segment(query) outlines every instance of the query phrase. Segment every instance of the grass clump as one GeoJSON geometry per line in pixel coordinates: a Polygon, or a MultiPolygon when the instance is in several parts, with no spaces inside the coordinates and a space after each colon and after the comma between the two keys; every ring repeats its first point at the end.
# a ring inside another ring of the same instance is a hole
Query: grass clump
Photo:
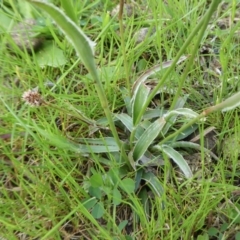
{"type": "MultiPolygon", "coordinates": [[[[2,238],[19,239],[206,239],[230,239],[239,235],[239,168],[238,153],[233,154],[227,143],[238,144],[238,120],[236,108],[239,104],[239,92],[228,94],[229,81],[226,63],[232,69],[229,56],[224,56],[222,47],[227,46],[216,23],[226,16],[233,22],[238,5],[215,2],[209,5],[203,1],[196,1],[186,4],[170,1],[156,5],[152,0],[146,7],[143,2],[126,5],[121,0],[119,6],[120,16],[109,12],[115,5],[109,1],[86,1],[74,9],[72,0],[67,4],[63,1],[50,4],[39,1],[24,2],[29,16],[46,18],[45,22],[34,30],[52,44],[51,51],[26,51],[16,48],[17,54],[12,54],[3,43],[0,58],[2,62],[2,85],[1,96],[3,116],[1,120],[1,151],[2,165],[0,174],[2,181],[1,201],[5,207],[1,209],[0,222],[2,238]],[[132,37],[142,28],[148,28],[147,35],[141,42],[132,37]],[[40,64],[39,59],[47,53],[51,60],[40,64]],[[130,6],[134,9],[132,14],[123,14],[130,6]],[[206,41],[209,49],[198,50],[206,41]],[[68,61],[61,62],[58,56],[64,56],[68,61]],[[213,51],[216,46],[220,52],[219,56],[213,51]],[[208,40],[213,34],[216,41],[208,40]],[[220,63],[210,69],[213,62],[220,63]],[[224,75],[220,67],[225,64],[224,75]],[[214,146],[208,146],[211,139],[214,146]],[[31,106],[24,104],[23,99],[31,106]],[[236,116],[231,115],[234,109],[236,116]],[[197,100],[196,91],[200,95],[197,100]],[[94,44],[91,39],[97,39],[94,44]]],[[[19,1],[17,6],[3,2],[1,12],[5,20],[1,37],[5,43],[10,42],[14,46],[11,36],[12,20],[22,20],[21,8],[23,3],[19,1]]],[[[231,39],[235,36],[230,27],[231,39]]]]}

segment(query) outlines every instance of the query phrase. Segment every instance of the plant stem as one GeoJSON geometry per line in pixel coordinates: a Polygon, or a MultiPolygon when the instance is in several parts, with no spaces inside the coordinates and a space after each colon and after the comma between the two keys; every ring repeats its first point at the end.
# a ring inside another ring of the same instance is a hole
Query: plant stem
{"type": "MultiPolygon", "coordinates": [[[[143,106],[140,115],[139,113],[139,118],[137,119],[136,124],[138,124],[141,119],[141,117],[144,113],[145,112],[147,107],[150,103],[160,88],[164,83],[166,81],[170,74],[174,69],[176,65],[176,64],[180,58],[184,53],[194,37],[195,37],[198,32],[203,26],[206,27],[208,23],[210,18],[218,6],[221,1],[217,0],[213,1],[209,9],[202,19],[201,20],[193,30],[179,51],[173,62],[157,85],[150,94],[147,100],[143,106]]],[[[202,36],[199,36],[200,40],[199,41],[201,40],[202,36]]],[[[192,57],[193,59],[194,55],[194,53],[192,57]]],[[[206,29],[204,28],[203,28],[204,30],[206,29]]],[[[196,47],[194,50],[195,51],[196,47]]]]}
{"type": "Polygon", "coordinates": [[[125,151],[121,142],[115,126],[113,119],[112,114],[109,108],[108,103],[103,87],[99,78],[98,76],[95,80],[96,89],[98,93],[99,98],[103,109],[107,118],[111,132],[112,132],[114,139],[115,139],[122,154],[122,156],[124,160],[127,164],[129,166],[131,166],[127,155],[125,151]]]}
{"type": "Polygon", "coordinates": [[[126,77],[126,83],[129,95],[131,94],[131,92],[129,76],[128,61],[127,63],[126,51],[124,35],[124,29],[123,22],[122,17],[123,19],[124,4],[124,0],[120,0],[119,18],[120,35],[121,41],[121,48],[123,56],[124,62],[124,66],[126,77]]]}
{"type": "Polygon", "coordinates": [[[191,120],[191,121],[184,125],[178,130],[172,134],[171,134],[165,138],[161,141],[160,141],[159,145],[161,145],[167,142],[171,139],[173,139],[173,142],[175,137],[176,137],[182,132],[186,129],[188,128],[198,121],[202,118],[203,118],[207,115],[204,114],[206,113],[204,112],[195,118],[191,120]]]}
{"type": "Polygon", "coordinates": [[[185,68],[184,72],[181,77],[179,82],[179,86],[172,103],[171,106],[170,110],[173,109],[178,99],[180,94],[181,94],[182,88],[186,79],[193,62],[196,54],[199,48],[200,43],[205,32],[212,15],[220,2],[221,1],[213,1],[214,4],[212,4],[209,10],[204,17],[201,22],[203,21],[202,26],[198,35],[199,36],[196,41],[196,43],[191,53],[191,55],[187,64],[185,68]]]}

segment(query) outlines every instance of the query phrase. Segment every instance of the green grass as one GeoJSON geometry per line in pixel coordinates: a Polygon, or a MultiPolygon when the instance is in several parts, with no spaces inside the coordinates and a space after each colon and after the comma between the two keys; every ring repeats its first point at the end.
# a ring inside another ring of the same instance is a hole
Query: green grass
{"type": "MultiPolygon", "coordinates": [[[[14,47],[15,55],[6,47],[6,43],[12,42],[9,32],[10,25],[23,19],[21,0],[16,5],[9,1],[3,1],[2,20],[0,24],[1,37],[0,64],[0,101],[0,180],[0,239],[170,239],[235,239],[239,239],[240,208],[239,193],[240,166],[238,156],[240,123],[238,109],[225,113],[215,112],[207,118],[205,125],[199,124],[200,133],[207,126],[215,126],[218,132],[217,138],[218,146],[217,154],[219,158],[208,163],[206,155],[202,147],[199,166],[193,178],[186,179],[178,168],[164,155],[164,166],[148,168],[161,183],[163,190],[160,195],[147,185],[148,181],[141,180],[140,187],[136,192],[131,188],[137,180],[134,169],[126,168],[117,154],[113,153],[99,154],[81,154],[71,142],[77,143],[77,138],[102,138],[109,135],[109,130],[101,129],[89,135],[92,126],[84,121],[80,112],[93,121],[105,116],[94,83],[82,63],[77,57],[74,49],[45,14],[29,5],[28,15],[47,18],[47,27],[48,37],[54,39],[58,48],[62,50],[67,60],[65,65],[54,68],[50,66],[39,67],[36,54],[31,55],[14,47]],[[23,92],[38,87],[47,105],[36,108],[30,107],[21,100],[23,92]],[[45,87],[47,79],[55,84],[53,88],[45,87]]],[[[119,1],[86,1],[80,6],[76,6],[82,29],[92,40],[96,40],[95,58],[108,102],[110,111],[116,113],[126,112],[125,106],[120,89],[124,86],[127,90],[140,75],[156,64],[174,59],[178,52],[209,7],[204,1],[177,1],[169,0],[167,4],[149,0],[146,5],[143,0],[136,4],[137,16],[123,19],[124,27],[123,35],[119,35],[119,22],[107,14],[119,1]],[[144,42],[136,46],[132,36],[139,29],[146,26],[157,27],[156,34],[147,38],[144,42]]],[[[218,21],[227,17],[233,17],[240,7],[234,5],[234,1],[229,1],[228,9],[221,11],[220,6],[210,22],[215,26],[213,30],[207,27],[200,45],[210,45],[212,49],[217,48],[219,55],[212,55],[222,65],[222,76],[213,71],[206,75],[210,67],[200,67],[200,46],[197,56],[185,74],[186,63],[177,65],[164,83],[165,88],[176,90],[182,86],[178,96],[189,95],[186,105],[194,111],[200,112],[207,107],[220,102],[239,90],[239,60],[239,39],[235,36],[240,24],[222,31],[216,27],[218,21]],[[217,35],[217,41],[211,41],[217,35]]],[[[155,97],[151,104],[157,106],[165,103],[162,108],[167,109],[171,108],[175,95],[164,92],[161,96],[155,97]]],[[[198,40],[194,38],[183,55],[192,54],[198,40]]],[[[167,70],[163,70],[153,76],[156,83],[163,77],[167,70]]],[[[119,125],[117,129],[121,140],[126,137],[126,133],[120,131],[119,125]]],[[[201,146],[206,139],[201,135],[201,146]]],[[[59,6],[61,1],[55,1],[59,6]]]]}

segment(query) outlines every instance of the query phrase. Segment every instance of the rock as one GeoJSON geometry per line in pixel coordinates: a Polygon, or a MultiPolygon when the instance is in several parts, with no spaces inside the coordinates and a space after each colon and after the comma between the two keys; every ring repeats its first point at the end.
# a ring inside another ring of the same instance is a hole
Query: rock
{"type": "MultiPolygon", "coordinates": [[[[132,17],[130,16],[134,15],[134,8],[132,4],[124,4],[123,13],[123,17],[132,17]]],[[[110,15],[113,17],[117,14],[119,13],[120,8],[120,4],[119,4],[111,11],[110,15]]]]}
{"type": "Polygon", "coordinates": [[[142,42],[148,37],[149,37],[155,33],[156,32],[156,28],[155,28],[143,27],[145,28],[140,28],[134,35],[133,37],[135,41],[136,44],[138,44],[142,42]]]}
{"type": "Polygon", "coordinates": [[[36,36],[36,31],[35,33],[34,28],[37,24],[36,20],[32,19],[28,19],[26,20],[16,25],[15,25],[13,29],[12,28],[11,36],[16,45],[22,50],[26,49],[28,51],[27,52],[31,53],[33,51],[31,50],[37,51],[41,46],[43,42],[43,38],[38,36],[36,36]]]}

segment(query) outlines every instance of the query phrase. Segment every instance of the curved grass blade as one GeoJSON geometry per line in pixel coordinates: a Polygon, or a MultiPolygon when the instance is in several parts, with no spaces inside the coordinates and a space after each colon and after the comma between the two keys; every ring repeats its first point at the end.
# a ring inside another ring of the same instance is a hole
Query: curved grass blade
{"type": "MultiPolygon", "coordinates": [[[[134,83],[132,91],[133,96],[135,95],[138,90],[139,86],[147,80],[147,78],[159,71],[163,69],[167,68],[171,66],[173,62],[173,60],[169,60],[171,61],[167,61],[160,64],[158,64],[151,68],[140,76],[134,83]]],[[[189,57],[187,56],[183,56],[181,57],[180,57],[176,64],[179,64],[184,61],[189,57]]]]}
{"type": "Polygon", "coordinates": [[[199,116],[199,114],[198,114],[192,110],[188,108],[177,108],[179,109],[172,110],[168,112],[165,115],[164,113],[164,118],[166,119],[171,117],[174,116],[182,115],[188,118],[195,118],[199,116]]]}
{"type": "Polygon", "coordinates": [[[142,176],[142,180],[143,179],[148,183],[149,183],[150,186],[149,186],[153,191],[155,193],[160,197],[163,195],[164,189],[162,185],[158,179],[153,173],[149,172],[144,172],[142,176]]]}
{"type": "Polygon", "coordinates": [[[164,145],[160,146],[156,146],[159,150],[163,152],[171,158],[179,167],[187,178],[189,178],[193,177],[192,171],[191,170],[185,159],[184,159],[182,155],[171,147],[167,145],[164,145]]]}
{"type": "Polygon", "coordinates": [[[133,130],[133,122],[132,118],[128,115],[124,113],[120,113],[122,114],[115,114],[114,116],[123,123],[123,124],[131,133],[133,130]]]}
{"type": "Polygon", "coordinates": [[[28,0],[36,6],[44,10],[51,16],[68,39],[72,44],[76,50],[78,55],[86,67],[93,77],[94,79],[99,76],[98,75],[97,73],[93,55],[94,53],[93,49],[95,45],[95,43],[87,37],[81,29],[77,26],[75,22],[70,19],[63,11],[53,5],[53,4],[41,1],[33,0],[28,0]]]}

